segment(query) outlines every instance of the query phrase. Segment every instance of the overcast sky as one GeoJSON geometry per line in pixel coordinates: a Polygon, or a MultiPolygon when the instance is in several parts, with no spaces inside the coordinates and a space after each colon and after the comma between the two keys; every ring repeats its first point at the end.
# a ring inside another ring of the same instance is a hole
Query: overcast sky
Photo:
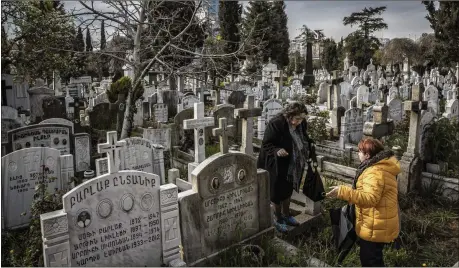
{"type": "Polygon", "coordinates": [[[353,12],[361,11],[365,7],[372,7],[387,6],[386,10],[383,14],[383,18],[388,25],[388,29],[376,34],[379,38],[409,37],[418,38],[422,33],[429,32],[433,32],[426,18],[427,12],[421,1],[286,1],[286,12],[288,16],[288,26],[291,40],[299,34],[299,29],[304,24],[313,29],[323,29],[326,37],[332,37],[336,40],[340,40],[341,36],[345,37],[350,33],[354,31],[356,27],[344,26],[342,21],[345,16],[349,16],[353,12]]]}
{"type": "MultiPolygon", "coordinates": [[[[373,7],[386,6],[387,10],[382,15],[385,21],[388,25],[388,29],[381,32],[375,33],[378,38],[387,38],[404,37],[419,38],[422,33],[428,33],[433,32],[426,18],[427,12],[421,1],[285,1],[286,5],[286,12],[288,16],[288,24],[290,39],[294,38],[299,34],[299,30],[303,24],[307,25],[310,29],[323,29],[326,37],[333,37],[336,41],[340,40],[341,36],[345,37],[350,33],[356,30],[356,27],[344,26],[342,21],[345,16],[349,16],[353,12],[361,11],[365,7],[373,7]]],[[[66,1],[65,7],[69,10],[75,7],[82,7],[77,1],[66,1]]],[[[105,4],[101,1],[94,4],[99,8],[104,9],[105,4]]],[[[246,8],[248,1],[241,1],[246,8]]]]}

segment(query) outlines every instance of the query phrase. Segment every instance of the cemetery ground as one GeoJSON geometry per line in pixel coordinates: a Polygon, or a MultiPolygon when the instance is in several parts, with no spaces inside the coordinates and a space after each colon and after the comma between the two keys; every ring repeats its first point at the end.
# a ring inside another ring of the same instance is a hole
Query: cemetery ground
{"type": "MultiPolygon", "coordinates": [[[[429,185],[418,192],[400,196],[400,204],[402,219],[402,232],[399,249],[395,249],[395,244],[387,245],[384,251],[386,267],[417,267],[421,266],[434,267],[447,267],[457,263],[459,243],[457,236],[459,229],[459,202],[453,202],[443,197],[437,185],[429,185]]],[[[260,241],[260,246],[264,254],[258,256],[258,251],[246,251],[239,247],[234,247],[223,254],[217,259],[213,259],[206,264],[207,267],[252,267],[271,266],[293,267],[317,266],[316,262],[311,264],[311,256],[332,266],[337,266],[337,253],[330,240],[332,235],[328,209],[345,205],[341,200],[327,200],[323,201],[321,224],[313,226],[306,233],[286,240],[291,244],[297,247],[296,251],[288,253],[277,244],[270,238],[262,237],[260,241]]],[[[42,241],[40,228],[39,215],[44,212],[56,210],[62,206],[62,192],[53,194],[47,194],[45,198],[33,204],[32,211],[33,219],[30,227],[8,232],[2,232],[2,266],[43,266],[42,241]]],[[[360,266],[358,247],[354,246],[353,250],[348,255],[343,263],[344,267],[360,266]]],[[[336,184],[334,180],[325,179],[326,185],[328,187],[336,184]]],[[[44,188],[38,188],[40,192],[44,188]]]]}

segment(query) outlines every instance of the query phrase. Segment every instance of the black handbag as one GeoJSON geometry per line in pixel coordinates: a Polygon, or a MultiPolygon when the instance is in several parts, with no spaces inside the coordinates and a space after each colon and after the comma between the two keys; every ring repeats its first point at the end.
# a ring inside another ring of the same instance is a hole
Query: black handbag
{"type": "Polygon", "coordinates": [[[313,201],[316,202],[320,201],[324,199],[326,194],[322,180],[317,170],[318,162],[317,164],[317,159],[315,151],[315,148],[312,143],[309,143],[310,158],[307,162],[307,166],[303,172],[302,181],[304,178],[304,183],[302,191],[303,191],[303,194],[313,201]]]}

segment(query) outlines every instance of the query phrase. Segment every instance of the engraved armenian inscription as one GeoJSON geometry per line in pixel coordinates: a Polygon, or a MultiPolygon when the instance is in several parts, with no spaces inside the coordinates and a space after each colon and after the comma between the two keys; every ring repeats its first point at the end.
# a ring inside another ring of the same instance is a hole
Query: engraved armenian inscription
{"type": "Polygon", "coordinates": [[[104,175],[95,180],[74,189],[64,197],[64,207],[69,216],[69,229],[72,266],[115,266],[119,265],[142,266],[161,266],[161,224],[159,192],[160,182],[157,175],[136,171],[121,171],[117,173],[104,175]]]}

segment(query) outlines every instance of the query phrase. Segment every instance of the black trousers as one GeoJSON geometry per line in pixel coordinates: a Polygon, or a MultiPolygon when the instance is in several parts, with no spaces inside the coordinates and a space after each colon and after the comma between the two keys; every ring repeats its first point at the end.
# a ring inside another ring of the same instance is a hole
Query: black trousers
{"type": "Polygon", "coordinates": [[[383,252],[383,250],[385,243],[372,242],[361,239],[359,239],[360,251],[360,256],[361,266],[364,267],[384,267],[383,252]]]}

